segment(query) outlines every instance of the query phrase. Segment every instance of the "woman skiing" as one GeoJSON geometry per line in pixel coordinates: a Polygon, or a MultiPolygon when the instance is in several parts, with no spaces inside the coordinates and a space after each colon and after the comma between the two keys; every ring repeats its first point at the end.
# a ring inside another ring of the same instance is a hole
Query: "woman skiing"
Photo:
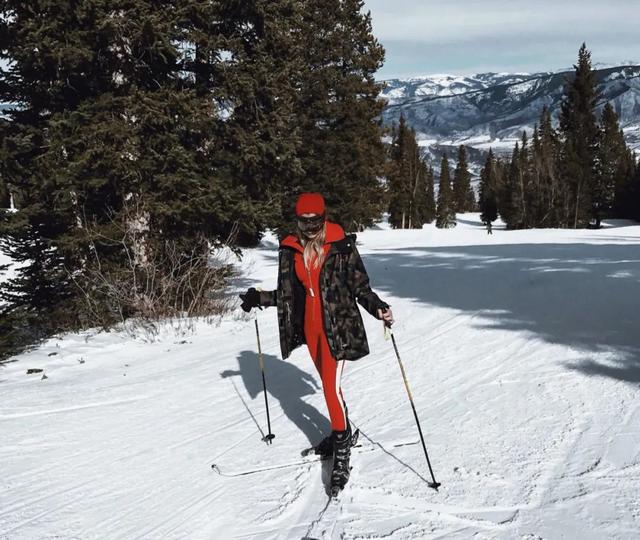
{"type": "Polygon", "coordinates": [[[254,307],[277,306],[282,357],[286,359],[296,347],[305,342],[322,381],[324,394],[331,422],[332,433],[315,447],[316,453],[334,459],[331,480],[331,490],[334,495],[344,487],[349,477],[349,462],[352,437],[347,411],[340,386],[345,360],[356,360],[368,354],[369,350],[364,326],[356,301],[372,315],[389,325],[393,323],[392,310],[370,288],[368,276],[355,244],[355,235],[346,236],[341,226],[326,220],[324,199],[319,193],[302,193],[295,205],[297,235],[289,235],[280,243],[279,256],[278,285],[276,291],[258,291],[253,287],[241,296],[243,309],[248,312],[254,307]]]}

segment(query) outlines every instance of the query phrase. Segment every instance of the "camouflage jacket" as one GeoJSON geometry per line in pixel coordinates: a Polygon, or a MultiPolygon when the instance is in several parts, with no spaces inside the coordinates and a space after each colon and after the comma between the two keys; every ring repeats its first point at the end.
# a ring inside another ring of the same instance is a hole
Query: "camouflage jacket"
{"type": "MultiPolygon", "coordinates": [[[[322,304],[324,329],[331,352],[337,360],[356,360],[368,354],[369,350],[365,328],[356,301],[372,315],[378,319],[377,309],[389,307],[371,289],[368,276],[361,258],[356,247],[356,238],[354,234],[346,236],[339,225],[327,222],[327,243],[331,244],[320,274],[320,296],[322,304]]],[[[304,331],[305,289],[295,273],[294,254],[298,243],[294,236],[289,236],[280,244],[279,255],[278,284],[276,291],[261,291],[261,306],[277,306],[281,349],[283,359],[289,357],[292,351],[305,342],[304,331]]]]}

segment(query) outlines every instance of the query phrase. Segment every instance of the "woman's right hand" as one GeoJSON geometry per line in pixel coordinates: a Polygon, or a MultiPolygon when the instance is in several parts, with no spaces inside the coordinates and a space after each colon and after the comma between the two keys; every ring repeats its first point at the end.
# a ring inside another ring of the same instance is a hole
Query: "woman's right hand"
{"type": "Polygon", "coordinates": [[[386,326],[391,327],[394,322],[393,314],[391,308],[387,306],[387,308],[378,309],[378,318],[382,320],[386,326]]]}
{"type": "Polygon", "coordinates": [[[252,308],[260,306],[260,293],[256,289],[252,287],[247,290],[245,294],[240,294],[239,296],[242,300],[241,308],[246,312],[250,312],[252,308]]]}

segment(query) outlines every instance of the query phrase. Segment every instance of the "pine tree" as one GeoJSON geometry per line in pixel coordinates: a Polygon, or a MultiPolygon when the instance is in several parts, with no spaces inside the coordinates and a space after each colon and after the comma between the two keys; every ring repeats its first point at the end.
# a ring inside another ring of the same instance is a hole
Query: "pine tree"
{"type": "Polygon", "coordinates": [[[0,175],[0,209],[5,208],[10,208],[10,195],[9,188],[7,184],[0,175]]]}
{"type": "MultiPolygon", "coordinates": [[[[521,192],[521,179],[522,175],[520,157],[520,148],[519,143],[516,143],[509,165],[509,169],[506,181],[501,192],[498,197],[498,210],[501,217],[508,229],[515,229],[522,228],[523,224],[523,210],[521,192]]],[[[483,192],[488,189],[483,187],[483,192]]],[[[490,173],[486,173],[488,178],[490,173]]],[[[484,185],[488,185],[486,181],[484,185]]]]}
{"type": "Polygon", "coordinates": [[[390,151],[391,161],[390,165],[388,186],[389,192],[389,222],[393,228],[405,228],[408,224],[411,199],[411,191],[410,170],[408,156],[411,150],[411,141],[410,130],[406,124],[405,117],[401,115],[397,129],[394,129],[394,138],[392,142],[390,151]]]}
{"type": "Polygon", "coordinates": [[[436,217],[436,203],[434,189],[434,172],[433,167],[427,165],[426,174],[426,193],[424,211],[423,213],[424,217],[424,223],[431,223],[436,217]]]}
{"type": "Polygon", "coordinates": [[[530,227],[539,227],[543,217],[543,195],[544,189],[542,181],[541,163],[542,155],[542,147],[538,125],[535,124],[529,156],[529,180],[528,203],[528,210],[530,222],[530,227]]]}
{"type": "Polygon", "coordinates": [[[525,130],[523,132],[521,142],[520,152],[518,156],[519,164],[518,193],[518,204],[520,208],[520,219],[522,228],[528,228],[532,226],[532,213],[531,211],[536,194],[531,179],[530,154],[529,141],[525,130]]]}
{"type": "Polygon", "coordinates": [[[560,126],[564,139],[562,151],[563,211],[562,226],[576,228],[585,224],[597,211],[592,202],[596,176],[596,163],[595,159],[598,140],[598,129],[595,112],[597,98],[595,76],[591,66],[591,55],[584,43],[579,52],[578,64],[574,66],[575,72],[573,79],[567,82],[564,99],[561,105],[560,126]]]}
{"type": "Polygon", "coordinates": [[[537,222],[539,227],[556,227],[560,226],[563,208],[562,203],[563,199],[559,173],[560,163],[560,142],[556,131],[553,127],[550,110],[545,105],[540,118],[540,137],[539,158],[537,163],[539,179],[539,193],[540,217],[537,222]]]}
{"type": "Polygon", "coordinates": [[[635,172],[633,181],[631,191],[630,197],[633,202],[630,211],[629,216],[637,221],[640,221],[640,160],[636,161],[635,153],[633,157],[635,165],[635,172]]]}
{"type": "Polygon", "coordinates": [[[389,181],[389,221],[394,228],[421,228],[423,224],[432,221],[434,217],[433,209],[433,187],[429,192],[429,171],[420,154],[415,131],[407,126],[403,115],[401,115],[399,126],[393,131],[394,137],[392,141],[390,153],[390,164],[388,173],[389,181]]]}
{"type": "Polygon", "coordinates": [[[414,228],[421,228],[423,224],[429,223],[433,221],[435,217],[434,203],[433,182],[432,172],[423,160],[419,158],[417,177],[412,202],[412,215],[410,227],[414,228]]]}
{"type": "Polygon", "coordinates": [[[457,226],[454,204],[447,154],[445,152],[442,158],[437,202],[436,227],[441,228],[451,228],[457,226]]]}
{"type": "Polygon", "coordinates": [[[471,175],[468,169],[467,156],[465,145],[459,145],[456,168],[454,173],[453,188],[453,193],[455,208],[456,212],[464,213],[473,211],[475,206],[475,198],[471,184],[471,175]]]}
{"type": "MultiPolygon", "coordinates": [[[[73,276],[82,269],[87,257],[87,249],[79,241],[80,225],[86,217],[106,222],[107,207],[113,200],[109,176],[111,154],[104,160],[96,134],[108,129],[109,119],[118,115],[113,78],[117,55],[110,46],[114,31],[113,25],[104,24],[108,6],[88,7],[88,3],[68,9],[46,1],[23,2],[7,1],[2,4],[0,23],[0,49],[2,57],[13,62],[1,75],[1,101],[16,104],[15,108],[5,111],[6,119],[0,125],[3,146],[0,174],[11,186],[18,201],[19,212],[5,214],[0,225],[0,247],[18,266],[16,278],[2,284],[0,297],[4,302],[0,320],[0,355],[57,330],[73,328],[78,324],[79,315],[73,301],[80,295],[73,283],[73,276]],[[95,202],[101,199],[104,210],[96,215],[95,202]]],[[[121,133],[113,133],[108,135],[116,141],[121,133]]]]}
{"type": "Polygon", "coordinates": [[[498,215],[498,197],[500,186],[498,168],[498,164],[496,160],[492,149],[490,149],[480,176],[480,183],[479,204],[481,215],[481,219],[483,223],[490,223],[497,219],[498,215]]]}
{"type": "Polygon", "coordinates": [[[407,156],[408,172],[409,201],[408,228],[421,228],[423,223],[422,212],[424,204],[424,198],[426,194],[426,180],[424,164],[420,158],[419,149],[416,139],[415,130],[410,129],[409,152],[407,156]]]}
{"type": "MultiPolygon", "coordinates": [[[[0,50],[15,62],[3,76],[1,100],[18,104],[1,125],[3,146],[0,176],[7,179],[18,202],[19,212],[4,216],[0,229],[3,251],[20,264],[16,278],[3,285],[1,295],[5,305],[1,324],[14,330],[2,334],[9,348],[49,334],[91,323],[109,324],[132,313],[117,311],[107,295],[90,280],[93,266],[114,276],[129,262],[118,235],[121,227],[142,224],[145,252],[169,266],[166,249],[177,250],[179,260],[195,252],[205,254],[210,245],[223,242],[238,223],[255,223],[255,210],[249,198],[254,179],[241,176],[234,157],[239,151],[220,142],[253,140],[253,147],[243,146],[247,162],[275,154],[264,133],[255,134],[256,123],[243,123],[247,106],[253,119],[272,106],[268,101],[245,102],[239,88],[244,88],[241,75],[257,73],[256,62],[276,74],[292,71],[288,65],[278,71],[262,57],[258,60],[249,42],[262,27],[244,19],[241,25],[220,16],[230,4],[191,2],[176,10],[176,2],[133,1],[122,10],[86,0],[61,9],[50,2],[4,2],[2,14],[0,50]],[[229,38],[227,23],[248,33],[229,38]]],[[[289,43],[294,33],[280,18],[287,10],[273,2],[266,6],[271,26],[281,32],[270,45],[289,43]]],[[[291,123],[276,122],[270,140],[284,145],[291,130],[291,123]]],[[[275,118],[290,118],[290,113],[279,112],[275,118]]],[[[280,50],[271,50],[271,57],[280,56],[280,50]]],[[[286,92],[277,90],[284,103],[286,92]]]]}
{"type": "Polygon", "coordinates": [[[477,207],[476,196],[473,188],[470,184],[467,194],[465,202],[465,208],[467,212],[473,212],[477,211],[477,207]]]}
{"type": "Polygon", "coordinates": [[[378,98],[382,88],[374,77],[384,58],[384,50],[372,34],[371,14],[363,11],[364,0],[310,0],[299,4],[304,7],[300,58],[302,65],[300,76],[297,120],[301,137],[300,163],[303,174],[300,181],[300,189],[324,192],[332,217],[348,229],[359,229],[372,223],[382,210],[383,187],[380,181],[384,170],[385,152],[381,138],[382,130],[378,118],[385,104],[378,98]]]}
{"type": "Polygon", "coordinates": [[[634,160],[631,152],[626,144],[623,133],[619,125],[618,117],[611,104],[607,103],[603,110],[600,123],[601,129],[597,157],[598,172],[594,192],[594,204],[599,210],[603,217],[630,217],[632,212],[629,204],[634,171],[634,160]]]}
{"type": "MultiPolygon", "coordinates": [[[[228,171],[233,185],[245,193],[245,202],[238,218],[227,220],[231,229],[237,228],[239,242],[242,246],[255,244],[266,227],[282,229],[305,172],[301,154],[303,147],[302,132],[309,128],[299,116],[299,111],[313,104],[300,102],[304,77],[303,71],[308,60],[304,55],[311,40],[303,15],[312,7],[293,0],[253,1],[236,0],[210,3],[193,0],[191,8],[206,10],[195,21],[211,22],[212,28],[203,32],[195,25],[193,42],[211,35],[205,57],[212,56],[210,76],[215,107],[223,114],[213,131],[220,146],[220,154],[211,164],[219,171],[228,171]]],[[[323,186],[317,184],[312,191],[323,191],[323,186]]],[[[307,178],[315,174],[307,166],[307,178]]],[[[321,71],[321,59],[318,66],[321,71]]]]}

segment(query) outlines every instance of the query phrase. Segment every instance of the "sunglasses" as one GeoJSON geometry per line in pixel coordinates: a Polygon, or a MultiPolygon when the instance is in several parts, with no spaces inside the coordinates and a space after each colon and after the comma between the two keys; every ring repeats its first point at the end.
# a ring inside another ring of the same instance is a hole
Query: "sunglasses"
{"type": "Polygon", "coordinates": [[[296,220],[299,228],[304,232],[312,232],[319,231],[322,227],[324,223],[325,219],[325,214],[309,217],[296,216],[296,220]]]}

